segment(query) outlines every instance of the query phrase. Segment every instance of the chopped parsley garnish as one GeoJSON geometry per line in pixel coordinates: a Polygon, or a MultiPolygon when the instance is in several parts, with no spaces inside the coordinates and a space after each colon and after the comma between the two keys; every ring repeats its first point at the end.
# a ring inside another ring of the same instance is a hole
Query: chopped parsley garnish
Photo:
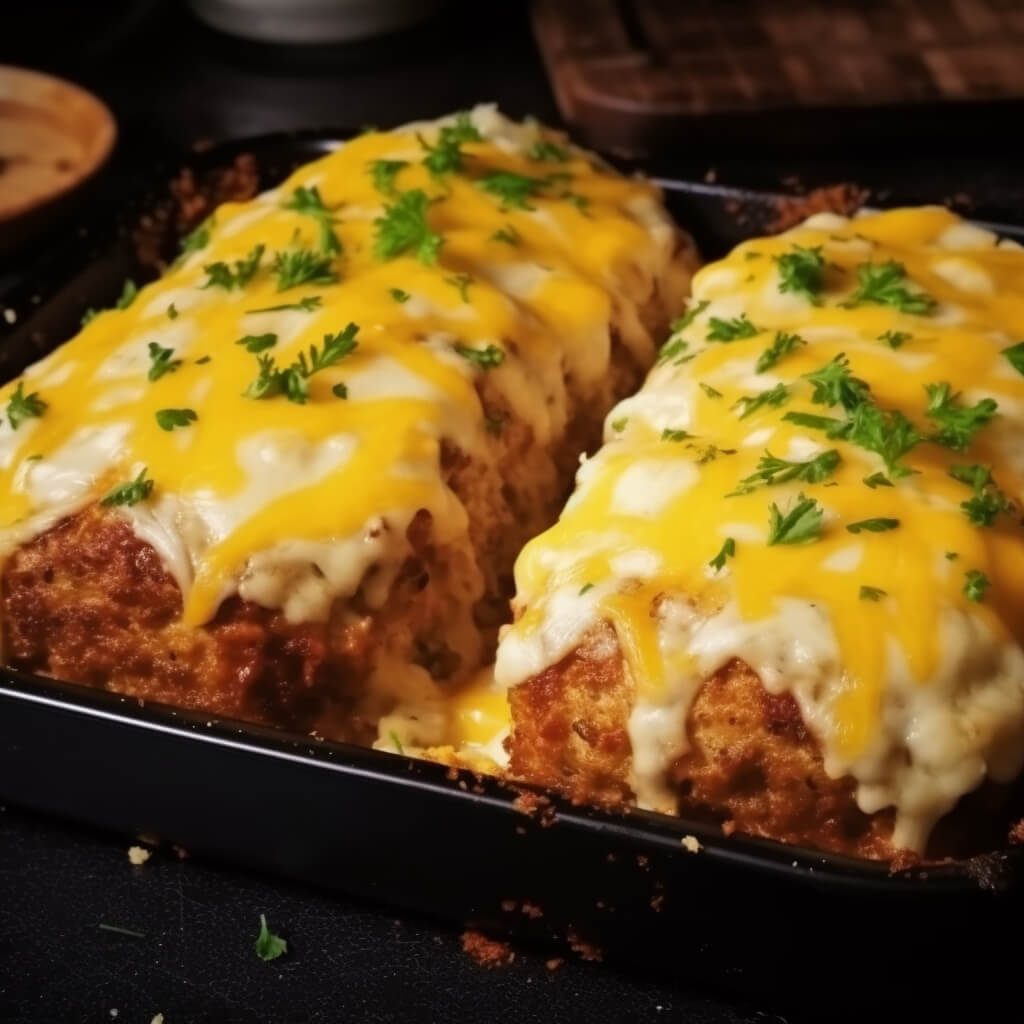
{"type": "Polygon", "coordinates": [[[727,558],[735,556],[735,542],[733,538],[726,538],[721,548],[715,557],[710,560],[708,564],[717,571],[721,571],[724,567],[727,558]]]}
{"type": "Polygon", "coordinates": [[[171,303],[166,310],[166,314],[170,320],[176,320],[179,315],[174,303],[171,303]]]}
{"type": "Polygon", "coordinates": [[[155,414],[156,421],[162,430],[171,432],[177,427],[185,427],[197,420],[197,415],[194,410],[187,408],[180,409],[169,408],[158,410],[155,414]]]}
{"type": "Polygon", "coordinates": [[[212,361],[212,356],[206,355],[196,360],[196,365],[204,365],[212,361]]]}
{"type": "Polygon", "coordinates": [[[981,571],[972,569],[966,572],[963,592],[968,599],[975,602],[981,602],[984,598],[991,584],[987,576],[981,571]]]}
{"type": "Polygon", "coordinates": [[[267,333],[260,335],[247,335],[237,340],[236,344],[242,346],[250,353],[257,354],[275,346],[278,339],[276,334],[272,333],[267,333]]]}
{"type": "Polygon", "coordinates": [[[560,198],[563,198],[577,208],[581,213],[585,213],[590,203],[589,197],[571,190],[567,190],[561,194],[560,198]]]}
{"type": "Polygon", "coordinates": [[[565,163],[569,158],[568,150],[546,139],[538,139],[528,151],[528,156],[531,160],[565,163]]]}
{"type": "Polygon", "coordinates": [[[376,232],[374,244],[374,254],[378,259],[387,260],[412,250],[422,263],[430,265],[435,264],[443,239],[431,229],[427,221],[428,197],[422,189],[415,189],[400,194],[394,203],[385,205],[385,214],[374,221],[376,232]]]}
{"type": "Polygon", "coordinates": [[[894,260],[879,264],[869,263],[860,264],[857,268],[858,288],[845,305],[852,307],[867,303],[893,307],[904,313],[926,315],[932,313],[936,306],[936,301],[926,294],[910,291],[906,284],[906,272],[903,265],[894,260]]]}
{"type": "Polygon", "coordinates": [[[534,196],[548,183],[546,179],[535,178],[507,171],[499,171],[486,175],[476,183],[486,192],[499,198],[503,208],[533,209],[527,201],[534,196]]]}
{"type": "Polygon", "coordinates": [[[296,302],[292,303],[288,303],[246,311],[247,314],[252,314],[273,312],[291,310],[307,312],[311,312],[319,308],[322,303],[322,298],[317,295],[312,296],[307,296],[296,302]]]}
{"type": "Polygon", "coordinates": [[[775,258],[780,272],[779,292],[801,294],[817,306],[821,301],[819,294],[822,289],[825,264],[821,246],[809,248],[795,246],[793,251],[775,258]]]}
{"type": "Polygon", "coordinates": [[[783,513],[775,503],[771,504],[769,514],[769,530],[768,541],[769,545],[802,543],[806,541],[817,539],[820,534],[823,512],[816,500],[806,497],[801,493],[792,505],[783,513]]]}
{"type": "Polygon", "coordinates": [[[833,449],[825,451],[807,461],[789,461],[775,457],[767,450],[760,460],[754,473],[740,480],[736,490],[730,493],[728,497],[749,493],[760,486],[772,486],[797,480],[809,483],[819,483],[832,475],[841,461],[839,452],[833,449]]]}
{"type": "Polygon", "coordinates": [[[850,533],[857,534],[864,532],[871,532],[875,533],[884,532],[898,528],[900,524],[900,520],[895,518],[875,517],[848,524],[846,528],[850,533]]]}
{"type": "Polygon", "coordinates": [[[394,730],[389,730],[389,737],[398,754],[404,755],[404,749],[400,738],[394,730]]]}
{"type": "Polygon", "coordinates": [[[90,307],[83,314],[80,321],[80,325],[84,327],[97,317],[101,311],[90,307]]]}
{"type": "Polygon", "coordinates": [[[624,417],[612,421],[610,425],[613,432],[620,433],[624,430],[628,423],[628,417],[624,417]]]}
{"type": "Polygon", "coordinates": [[[752,396],[743,396],[734,403],[733,408],[742,406],[742,410],[739,415],[739,419],[744,419],[761,409],[767,407],[778,407],[785,403],[790,397],[790,389],[783,383],[779,383],[775,387],[752,396]]]}
{"type": "MultiPolygon", "coordinates": [[[[659,351],[659,355],[655,365],[661,365],[677,357],[686,353],[689,347],[689,343],[683,338],[673,338],[666,342],[659,351]]],[[[678,361],[676,365],[687,361],[694,356],[689,356],[678,361]]]]}
{"type": "Polygon", "coordinates": [[[1013,510],[1013,504],[1005,494],[995,483],[989,468],[981,465],[952,465],[949,470],[949,476],[971,487],[974,493],[971,498],[961,503],[960,507],[971,523],[980,526],[991,526],[1000,514],[1013,510]]]}
{"type": "Polygon", "coordinates": [[[298,186],[295,190],[292,199],[282,206],[287,209],[312,217],[318,221],[320,234],[319,245],[321,252],[335,255],[342,252],[342,245],[332,226],[333,218],[331,212],[324,204],[317,186],[298,186]]]}
{"type": "Polygon", "coordinates": [[[783,416],[783,420],[807,427],[824,431],[830,439],[842,438],[846,436],[851,426],[850,422],[805,412],[790,411],[783,416]]]}
{"type": "Polygon", "coordinates": [[[339,275],[332,269],[332,258],[328,255],[319,255],[311,250],[296,249],[276,253],[270,270],[279,277],[276,290],[280,292],[306,284],[315,284],[322,285],[336,283],[339,275]]]}
{"type": "Polygon", "coordinates": [[[374,188],[385,195],[394,195],[396,190],[396,177],[399,172],[408,165],[408,161],[379,159],[371,162],[369,168],[374,188]]]}
{"type": "Polygon", "coordinates": [[[181,254],[184,255],[197,251],[204,248],[209,244],[210,234],[211,220],[209,219],[202,223],[189,234],[184,237],[181,242],[180,249],[181,254]]]}
{"type": "Polygon", "coordinates": [[[399,288],[390,288],[389,293],[393,300],[401,304],[403,304],[408,301],[411,297],[409,293],[399,288]]]}
{"type": "Polygon", "coordinates": [[[500,348],[491,343],[482,349],[474,348],[458,343],[454,347],[456,353],[482,370],[487,370],[499,367],[504,362],[505,352],[500,348]]]}
{"type": "Polygon", "coordinates": [[[989,422],[998,408],[996,401],[990,398],[981,399],[973,406],[965,407],[960,404],[958,394],[953,394],[948,381],[925,385],[929,400],[925,415],[936,421],[940,429],[930,440],[956,451],[964,451],[970,443],[975,433],[989,422]]]}
{"type": "Polygon", "coordinates": [[[331,390],[334,395],[340,399],[348,399],[348,391],[347,386],[344,382],[340,382],[333,386],[331,390]]]}
{"type": "Polygon", "coordinates": [[[959,556],[957,552],[947,551],[945,554],[945,558],[950,561],[956,560],[959,556]]]}
{"type": "Polygon", "coordinates": [[[136,478],[131,481],[116,486],[102,498],[100,504],[104,506],[132,506],[146,500],[152,492],[154,482],[146,477],[147,468],[143,467],[136,478]]]}
{"type": "Polygon", "coordinates": [[[582,596],[586,594],[589,590],[593,589],[594,584],[589,582],[581,587],[578,593],[578,596],[582,596]]]}
{"type": "Polygon", "coordinates": [[[255,943],[255,950],[260,959],[266,961],[274,960],[288,951],[287,941],[269,930],[265,915],[260,913],[260,931],[255,943]]]}
{"type": "Polygon", "coordinates": [[[723,449],[714,444],[710,444],[705,447],[697,459],[697,464],[705,464],[716,459],[720,455],[731,455],[736,453],[736,449],[723,449]]]}
{"type": "Polygon", "coordinates": [[[670,326],[672,333],[677,333],[690,325],[700,313],[702,313],[711,303],[707,300],[702,300],[691,307],[681,316],[672,321],[670,326]]]}
{"type": "Polygon", "coordinates": [[[138,290],[133,280],[127,278],[123,285],[121,293],[115,304],[115,308],[119,310],[127,309],[133,302],[137,296],[138,290]]]}
{"type": "Polygon", "coordinates": [[[841,405],[847,412],[851,412],[868,399],[869,387],[866,382],[852,375],[847,357],[842,352],[832,360],[817,370],[802,376],[813,384],[812,402],[829,406],[841,405]]]}
{"type": "Polygon", "coordinates": [[[865,402],[854,410],[847,433],[843,434],[850,442],[882,456],[891,477],[900,478],[909,475],[912,471],[900,464],[899,460],[920,442],[923,438],[901,412],[894,410],[883,411],[870,402],[865,402]]]}
{"type": "Polygon", "coordinates": [[[883,342],[893,349],[898,349],[913,336],[909,332],[888,330],[878,336],[878,340],[883,342]]]}
{"type": "Polygon", "coordinates": [[[806,340],[797,334],[791,334],[781,331],[777,331],[772,343],[759,357],[755,368],[757,372],[762,373],[775,366],[782,357],[790,353],[800,346],[806,345],[806,340]]]}
{"type": "Polygon", "coordinates": [[[723,397],[723,393],[704,382],[698,382],[698,385],[707,397],[716,399],[723,397]]]}
{"type": "Polygon", "coordinates": [[[166,374],[175,371],[181,366],[182,360],[173,358],[175,350],[162,347],[155,342],[149,342],[148,347],[151,364],[148,374],[149,381],[157,381],[166,374]]]}
{"type": "Polygon", "coordinates": [[[258,399],[271,397],[283,393],[288,400],[303,405],[309,398],[309,378],[316,373],[334,365],[358,347],[356,336],[359,329],[355,323],[349,323],[344,330],[334,335],[326,334],[322,351],[315,345],[310,346],[308,359],[305,353],[300,353],[297,360],[284,370],[278,369],[272,357],[264,354],[258,357],[259,375],[248,387],[244,393],[246,397],[258,399]]]}
{"type": "Polygon", "coordinates": [[[219,287],[230,290],[236,287],[241,288],[251,280],[258,270],[265,248],[264,244],[257,244],[244,259],[234,261],[234,270],[222,260],[212,264],[205,265],[203,269],[208,274],[208,279],[201,288],[219,287]]]}
{"type": "Polygon", "coordinates": [[[1024,341],[1002,350],[1002,354],[1018,372],[1024,375],[1024,341]]]}
{"type": "Polygon", "coordinates": [[[493,241],[499,241],[512,246],[519,246],[522,242],[522,237],[515,227],[511,225],[507,225],[494,233],[491,237],[493,241]]]}
{"type": "Polygon", "coordinates": [[[469,274],[458,274],[444,278],[445,282],[451,285],[457,289],[464,304],[469,302],[468,290],[474,280],[469,274]]]}
{"type": "Polygon", "coordinates": [[[877,602],[887,595],[886,591],[876,587],[861,585],[859,592],[860,599],[877,602]]]}
{"type": "Polygon", "coordinates": [[[28,419],[41,417],[49,405],[39,397],[38,391],[24,395],[24,382],[20,380],[8,403],[6,409],[12,430],[17,430],[21,423],[28,419]]]}
{"type": "Polygon", "coordinates": [[[432,175],[437,177],[450,172],[461,170],[463,157],[461,145],[466,142],[482,141],[481,135],[466,112],[460,112],[457,116],[454,124],[443,126],[440,130],[437,144],[433,146],[420,137],[420,143],[427,152],[427,156],[422,161],[432,175]]]}
{"type": "Polygon", "coordinates": [[[715,317],[711,317],[708,322],[710,329],[706,340],[711,341],[731,342],[756,336],[760,329],[750,322],[745,313],[730,320],[725,320],[715,317]]]}
{"type": "Polygon", "coordinates": [[[881,486],[886,487],[892,487],[895,485],[882,472],[876,472],[862,480],[869,488],[874,489],[881,486]]]}
{"type": "Polygon", "coordinates": [[[662,430],[661,439],[666,441],[679,442],[690,439],[694,436],[689,432],[684,429],[678,429],[666,428],[662,430]]]}

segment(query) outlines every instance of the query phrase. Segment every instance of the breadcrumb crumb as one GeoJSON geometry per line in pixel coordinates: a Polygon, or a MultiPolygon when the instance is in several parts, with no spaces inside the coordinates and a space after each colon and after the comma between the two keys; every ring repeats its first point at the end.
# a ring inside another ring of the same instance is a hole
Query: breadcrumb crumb
{"type": "Polygon", "coordinates": [[[137,846],[131,846],[128,851],[128,856],[132,865],[136,866],[140,866],[146,863],[151,858],[151,852],[143,847],[137,846]]]}
{"type": "Polygon", "coordinates": [[[694,835],[686,835],[681,840],[682,846],[690,853],[695,854],[699,853],[702,848],[700,843],[694,835]]]}

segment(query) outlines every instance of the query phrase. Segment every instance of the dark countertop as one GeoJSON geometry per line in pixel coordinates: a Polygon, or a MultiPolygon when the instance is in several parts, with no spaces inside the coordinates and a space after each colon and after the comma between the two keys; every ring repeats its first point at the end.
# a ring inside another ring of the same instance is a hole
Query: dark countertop
{"type": "MultiPolygon", "coordinates": [[[[150,1021],[161,1012],[166,1023],[485,1020],[494,1022],[676,1020],[710,1024],[783,1020],[772,992],[752,1006],[688,985],[638,978],[609,967],[571,959],[549,971],[545,951],[518,951],[513,964],[487,971],[462,951],[458,930],[232,867],[179,858],[164,846],[141,868],[127,860],[131,836],[98,833],[9,807],[0,814],[0,1021],[150,1021]],[[290,941],[290,954],[272,963],[261,963],[252,950],[260,912],[290,941]],[[100,923],[140,934],[132,936],[99,928],[100,923]]],[[[109,13],[96,13],[96,6],[41,2],[5,15],[0,60],[62,73],[93,89],[113,107],[121,127],[120,161],[137,164],[156,145],[257,134],[296,127],[384,125],[464,107],[478,100],[496,99],[508,113],[559,120],[522,12],[517,6],[461,4],[421,30],[359,46],[285,50],[236,42],[200,27],[177,4],[154,1],[108,5],[109,13]],[[64,25],[57,37],[41,30],[51,17],[64,25]],[[499,13],[499,30],[488,27],[499,13]]],[[[835,162],[812,166],[777,154],[756,165],[735,154],[721,158],[737,177],[780,176],[793,166],[805,167],[810,179],[834,174],[835,162]]],[[[681,176],[702,173],[717,154],[703,152],[673,169],[681,176]]],[[[922,179],[910,154],[901,177],[921,186],[922,179]]],[[[978,180],[980,163],[962,165],[962,181],[978,180]]],[[[1013,183],[1009,166],[985,170],[1013,183]]]]}

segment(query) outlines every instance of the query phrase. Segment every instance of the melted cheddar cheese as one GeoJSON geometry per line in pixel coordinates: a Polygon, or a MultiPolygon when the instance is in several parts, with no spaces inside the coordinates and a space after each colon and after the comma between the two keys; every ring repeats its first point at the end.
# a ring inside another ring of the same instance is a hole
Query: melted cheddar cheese
{"type": "Polygon", "coordinates": [[[327,619],[333,600],[353,594],[373,567],[369,602],[380,603],[407,550],[406,528],[419,509],[430,511],[437,544],[466,535],[467,512],[443,480],[439,451],[446,440],[486,460],[495,456],[494,424],[481,404],[478,383],[484,373],[541,446],[563,436],[567,418],[567,378],[585,395],[595,391],[608,370],[612,330],[641,360],[653,358],[655,343],[641,320],[641,307],[667,280],[678,238],[653,185],[619,176],[584,152],[545,136],[537,126],[510,123],[492,108],[479,106],[469,116],[361,135],[251,201],[221,205],[163,277],[86,323],[79,334],[0,390],[0,553],[9,553],[65,516],[137,480],[143,486],[112,507],[158,550],[184,595],[183,623],[201,627],[231,593],[284,612],[291,621],[327,619]],[[461,124],[461,157],[446,172],[424,161],[461,124]],[[422,223],[394,213],[416,189],[425,197],[422,223]],[[307,394],[292,397],[276,375],[296,365],[307,394]],[[321,366],[317,363],[347,330],[357,344],[321,366]],[[505,189],[487,188],[487,179],[504,175],[505,189]],[[386,231],[408,246],[383,246],[386,231]]]}
{"type": "Polygon", "coordinates": [[[512,687],[564,657],[602,620],[614,626],[637,695],[629,724],[633,748],[632,784],[642,806],[672,810],[666,770],[686,748],[686,716],[701,682],[734,656],[752,665],[769,691],[792,693],[833,777],[852,774],[863,811],[896,807],[895,845],[921,850],[935,821],[986,776],[1006,782],[1019,772],[1024,754],[1024,545],[1024,347],[1012,348],[1024,339],[1024,251],[935,207],[844,218],[820,214],[781,236],[751,240],[696,275],[690,309],[640,393],[620,403],[606,421],[606,446],[578,472],[578,487],[557,525],[525,547],[516,567],[518,617],[498,648],[497,679],[512,687]]]}

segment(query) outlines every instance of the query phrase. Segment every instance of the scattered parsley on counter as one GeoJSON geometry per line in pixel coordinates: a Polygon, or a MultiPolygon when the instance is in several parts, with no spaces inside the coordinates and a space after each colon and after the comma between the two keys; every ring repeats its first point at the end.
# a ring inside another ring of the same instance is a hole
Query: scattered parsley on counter
{"type": "Polygon", "coordinates": [[[17,430],[26,419],[41,417],[49,405],[35,392],[24,395],[24,382],[20,380],[8,403],[6,409],[12,430],[17,430]]]}
{"type": "Polygon", "coordinates": [[[377,159],[373,161],[368,165],[374,188],[385,195],[394,195],[396,191],[396,178],[398,173],[408,165],[408,161],[400,160],[377,159]]]}
{"type": "Polygon", "coordinates": [[[717,571],[721,571],[724,567],[727,558],[735,556],[735,542],[733,538],[727,538],[716,556],[710,560],[708,564],[717,571]]]}
{"type": "Polygon", "coordinates": [[[530,160],[563,163],[568,162],[569,154],[567,149],[543,138],[537,140],[532,146],[527,154],[530,160]]]}
{"type": "Polygon", "coordinates": [[[963,588],[963,592],[968,599],[975,602],[981,602],[984,598],[991,584],[987,576],[982,572],[978,570],[968,570],[965,575],[965,582],[963,588]]]}
{"type": "Polygon", "coordinates": [[[895,518],[875,517],[848,524],[846,528],[850,533],[857,534],[864,532],[880,533],[896,529],[900,526],[900,520],[895,518]]]}
{"type": "Polygon", "coordinates": [[[878,336],[877,340],[884,342],[892,349],[898,349],[907,341],[911,339],[912,335],[908,332],[888,330],[878,336]]]}
{"type": "Polygon", "coordinates": [[[855,307],[866,303],[893,307],[904,313],[923,315],[932,314],[937,304],[928,294],[910,291],[906,284],[906,272],[903,265],[895,261],[889,261],[880,264],[866,263],[857,266],[858,287],[845,306],[855,307]]]}
{"type": "Polygon", "coordinates": [[[839,452],[833,449],[825,451],[807,461],[789,461],[775,457],[767,450],[760,460],[754,473],[740,480],[736,490],[726,496],[730,497],[749,493],[760,486],[772,486],[796,480],[809,483],[818,483],[824,481],[833,474],[841,461],[839,452]]]}
{"type": "Polygon", "coordinates": [[[744,419],[761,409],[767,407],[778,407],[785,403],[790,397],[790,389],[783,383],[779,383],[775,387],[752,396],[743,396],[734,403],[733,408],[742,407],[739,418],[744,419]]]}
{"type": "Polygon", "coordinates": [[[745,313],[730,320],[725,320],[715,317],[711,317],[708,322],[710,329],[706,341],[714,341],[729,342],[754,337],[759,333],[760,329],[750,322],[745,313]]]}
{"type": "Polygon", "coordinates": [[[104,506],[132,506],[141,502],[148,498],[153,488],[153,481],[146,478],[147,469],[143,467],[136,478],[131,481],[116,486],[102,498],[100,504],[104,506]]]}
{"type": "Polygon", "coordinates": [[[973,406],[965,407],[959,403],[959,394],[952,393],[948,381],[925,385],[929,400],[926,410],[926,416],[936,421],[940,429],[930,440],[956,451],[964,451],[970,443],[975,433],[989,422],[998,408],[996,401],[990,398],[981,399],[973,406]]]}
{"type": "Polygon", "coordinates": [[[821,530],[823,512],[816,500],[806,497],[801,493],[793,504],[783,513],[775,503],[770,504],[768,545],[787,544],[795,544],[817,539],[821,530]]]}
{"type": "Polygon", "coordinates": [[[879,588],[865,585],[861,585],[859,592],[860,599],[876,602],[880,601],[882,597],[887,596],[887,592],[879,588]]]}
{"type": "Polygon", "coordinates": [[[820,293],[822,289],[825,264],[821,246],[807,248],[796,245],[792,251],[776,258],[780,275],[779,291],[783,293],[792,293],[805,296],[813,305],[821,305],[820,293]]]}
{"type": "Polygon", "coordinates": [[[280,292],[306,284],[315,284],[320,285],[336,283],[339,275],[332,269],[332,261],[330,255],[319,255],[310,250],[297,249],[284,252],[277,252],[270,271],[278,276],[278,281],[276,291],[280,292]]]}
{"type": "Polygon", "coordinates": [[[312,217],[317,221],[320,233],[319,246],[323,254],[337,255],[343,251],[342,245],[333,228],[333,215],[323,201],[316,185],[309,187],[299,186],[295,189],[292,199],[283,204],[283,208],[312,217]]]}
{"type": "Polygon", "coordinates": [[[294,303],[288,303],[246,311],[247,314],[255,314],[291,310],[307,312],[311,312],[320,308],[322,301],[320,296],[315,295],[305,297],[294,303]]]}
{"type": "Polygon", "coordinates": [[[157,381],[166,374],[173,372],[181,366],[182,359],[173,359],[174,349],[164,348],[155,342],[149,342],[148,347],[149,356],[151,363],[148,373],[148,380],[157,381]]]}
{"type": "Polygon", "coordinates": [[[507,171],[499,171],[487,175],[478,180],[477,185],[486,192],[497,197],[501,200],[502,209],[515,208],[528,210],[533,208],[527,201],[533,197],[548,183],[546,179],[535,178],[507,171]]]}
{"type": "Polygon", "coordinates": [[[265,248],[264,244],[257,244],[247,255],[244,259],[234,261],[234,270],[222,261],[211,264],[205,265],[203,269],[208,274],[208,279],[201,288],[219,287],[230,290],[236,287],[241,288],[251,280],[258,270],[265,248]]]}
{"type": "Polygon", "coordinates": [[[260,913],[260,931],[255,943],[255,950],[260,959],[266,961],[274,960],[288,951],[287,941],[269,930],[265,915],[260,913]]]}
{"type": "Polygon", "coordinates": [[[394,203],[385,205],[384,215],[374,220],[376,235],[374,243],[374,254],[378,259],[387,260],[412,250],[421,262],[428,265],[436,263],[443,238],[431,229],[427,221],[428,197],[422,189],[415,189],[400,194],[394,203]]]}
{"type": "Polygon", "coordinates": [[[499,367],[504,362],[505,354],[503,350],[492,344],[487,345],[484,349],[477,349],[458,343],[454,347],[456,353],[482,370],[487,370],[499,367]]]}
{"type": "Polygon", "coordinates": [[[172,431],[177,427],[185,427],[196,421],[198,417],[194,410],[187,408],[180,409],[168,408],[156,411],[155,416],[156,420],[161,429],[168,432],[172,431]]]}
{"type": "Polygon", "coordinates": [[[757,373],[762,373],[775,366],[782,357],[790,353],[799,347],[806,345],[806,340],[797,334],[791,334],[781,331],[777,331],[772,343],[759,357],[755,368],[757,373]]]}
{"type": "Polygon", "coordinates": [[[710,304],[709,300],[702,300],[691,307],[681,316],[675,319],[671,323],[670,328],[673,333],[677,333],[690,325],[700,313],[707,309],[710,304]]]}
{"type": "Polygon", "coordinates": [[[1001,353],[1020,374],[1024,375],[1024,342],[1020,342],[1001,351],[1001,353]]]}
{"type": "Polygon", "coordinates": [[[515,227],[511,225],[507,225],[494,233],[491,237],[492,240],[501,242],[513,246],[518,246],[522,244],[522,237],[515,227]]]}
{"type": "Polygon", "coordinates": [[[237,340],[235,344],[242,346],[249,352],[253,354],[257,354],[275,346],[278,339],[276,334],[272,333],[268,333],[260,335],[247,335],[237,340]]]}

